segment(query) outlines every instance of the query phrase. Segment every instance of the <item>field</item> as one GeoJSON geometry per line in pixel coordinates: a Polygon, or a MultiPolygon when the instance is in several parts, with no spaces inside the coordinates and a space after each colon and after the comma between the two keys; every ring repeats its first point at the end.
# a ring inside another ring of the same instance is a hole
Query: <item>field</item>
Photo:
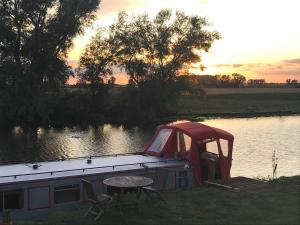
{"type": "MultiPolygon", "coordinates": [[[[281,88],[205,88],[206,96],[204,97],[198,97],[185,95],[180,97],[176,105],[172,106],[172,112],[168,112],[168,115],[155,120],[159,123],[171,121],[179,119],[196,120],[198,121],[200,117],[246,117],[269,116],[287,115],[300,114],[300,88],[281,88]]],[[[109,93],[113,96],[122,93],[124,87],[114,87],[109,93]]],[[[86,88],[67,88],[66,92],[79,92],[83,93],[87,91],[86,88]]]]}
{"type": "Polygon", "coordinates": [[[300,94],[299,89],[287,89],[284,94],[278,87],[277,92],[270,92],[262,93],[263,90],[260,90],[261,93],[254,92],[251,88],[252,93],[250,93],[249,89],[238,89],[238,93],[232,93],[237,91],[233,89],[220,89],[208,90],[205,98],[200,98],[189,96],[183,96],[181,97],[175,110],[176,114],[174,117],[190,119],[201,117],[212,117],[216,116],[225,117],[241,117],[262,116],[283,115],[300,114],[300,94]],[[290,91],[294,91],[294,93],[287,93],[290,91]]]}
{"type": "Polygon", "coordinates": [[[139,213],[134,209],[127,209],[122,216],[114,207],[107,209],[100,220],[96,222],[90,217],[83,217],[88,205],[84,204],[66,210],[58,209],[56,211],[48,212],[32,213],[28,215],[19,216],[14,220],[14,224],[113,224],[205,224],[300,224],[299,218],[300,206],[299,200],[300,176],[293,177],[284,177],[271,181],[259,191],[252,192],[246,190],[238,192],[214,187],[208,187],[194,188],[183,190],[170,191],[163,193],[167,203],[150,202],[146,200],[142,200],[139,213]]]}
{"type": "Polygon", "coordinates": [[[232,94],[282,94],[286,93],[295,94],[300,94],[300,88],[204,88],[204,90],[208,96],[209,95],[232,94]]]}

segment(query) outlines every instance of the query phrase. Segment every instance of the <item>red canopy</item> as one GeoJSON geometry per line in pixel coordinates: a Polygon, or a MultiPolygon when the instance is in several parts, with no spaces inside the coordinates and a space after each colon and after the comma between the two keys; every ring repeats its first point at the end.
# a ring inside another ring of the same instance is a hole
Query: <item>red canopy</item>
{"type": "Polygon", "coordinates": [[[206,143],[213,141],[217,142],[219,162],[220,171],[222,179],[226,179],[230,177],[230,172],[232,156],[232,152],[234,136],[228,132],[218,128],[208,126],[200,123],[192,122],[183,122],[185,123],[171,124],[162,126],[158,129],[150,143],[145,149],[145,153],[155,156],[163,157],[167,158],[174,157],[175,153],[178,153],[182,159],[187,159],[193,167],[195,178],[199,186],[203,181],[201,173],[201,165],[200,154],[206,150],[206,143]],[[183,133],[191,138],[191,143],[189,151],[185,152],[179,151],[179,133],[183,133]],[[220,139],[228,141],[228,154],[224,156],[220,143],[220,139]]]}
{"type": "Polygon", "coordinates": [[[228,140],[233,140],[234,136],[228,132],[218,128],[208,126],[200,123],[192,122],[183,122],[185,123],[172,124],[164,126],[165,128],[169,128],[181,130],[182,131],[191,137],[198,140],[201,140],[209,138],[220,138],[228,140]]]}

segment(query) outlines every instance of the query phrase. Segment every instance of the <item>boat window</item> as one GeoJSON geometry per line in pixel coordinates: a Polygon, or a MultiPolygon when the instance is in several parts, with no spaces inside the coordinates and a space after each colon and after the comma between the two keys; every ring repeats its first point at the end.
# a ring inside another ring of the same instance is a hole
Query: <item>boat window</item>
{"type": "Polygon", "coordinates": [[[54,192],[54,203],[57,204],[70,202],[79,201],[80,199],[80,189],[79,184],[73,184],[75,185],[70,185],[55,187],[54,192]]]}
{"type": "Polygon", "coordinates": [[[206,147],[208,153],[209,152],[216,154],[219,154],[218,150],[218,146],[216,141],[214,141],[206,143],[206,147]]]}
{"type": "Polygon", "coordinates": [[[0,192],[0,211],[3,211],[3,207],[5,209],[22,209],[24,205],[24,191],[22,190],[12,190],[8,191],[0,192]]]}
{"type": "Polygon", "coordinates": [[[172,132],[172,130],[170,129],[161,129],[156,137],[154,141],[151,145],[148,150],[150,151],[157,152],[161,152],[161,151],[164,147],[172,132]]]}
{"type": "Polygon", "coordinates": [[[228,140],[220,139],[220,143],[223,155],[226,157],[228,156],[228,144],[229,146],[228,140]]]}
{"type": "Polygon", "coordinates": [[[192,150],[191,149],[191,144],[192,140],[190,136],[187,135],[182,132],[178,131],[180,132],[177,132],[177,137],[178,143],[177,141],[178,146],[176,147],[178,147],[178,151],[180,152],[184,152],[192,150]]]}
{"type": "Polygon", "coordinates": [[[29,210],[33,210],[45,208],[49,208],[51,204],[50,203],[50,186],[42,186],[38,187],[32,187],[27,189],[28,191],[28,206],[29,210]]]}

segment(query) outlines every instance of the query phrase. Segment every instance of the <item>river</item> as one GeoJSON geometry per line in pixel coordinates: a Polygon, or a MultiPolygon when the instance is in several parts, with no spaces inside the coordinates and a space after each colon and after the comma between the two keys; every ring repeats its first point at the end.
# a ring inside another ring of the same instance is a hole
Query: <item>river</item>
{"type": "MultiPolygon", "coordinates": [[[[34,131],[24,131],[18,127],[13,128],[13,130],[0,133],[0,163],[25,162],[31,162],[84,156],[136,152],[142,151],[153,135],[155,131],[155,127],[136,127],[115,126],[107,124],[96,127],[92,126],[82,127],[68,127],[61,129],[50,128],[48,129],[39,128],[34,131]]],[[[300,174],[300,116],[284,116],[282,117],[240,118],[220,119],[222,118],[206,120],[202,123],[227,130],[235,136],[233,155],[232,176],[244,176],[265,178],[272,175],[272,156],[275,150],[278,160],[277,176],[290,176],[300,174]]]]}

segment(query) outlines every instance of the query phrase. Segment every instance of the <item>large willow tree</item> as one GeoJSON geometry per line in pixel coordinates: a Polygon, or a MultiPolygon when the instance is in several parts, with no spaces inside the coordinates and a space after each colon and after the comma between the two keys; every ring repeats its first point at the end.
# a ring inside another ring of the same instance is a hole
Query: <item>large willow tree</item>
{"type": "MultiPolygon", "coordinates": [[[[131,84],[135,84],[138,88],[131,89],[132,94],[130,94],[127,106],[130,108],[126,115],[133,115],[133,119],[140,117],[144,120],[152,120],[159,116],[164,115],[173,110],[177,102],[179,93],[186,87],[182,87],[181,82],[177,82],[177,77],[181,71],[188,69],[192,64],[196,63],[201,64],[201,53],[209,51],[213,43],[220,38],[220,34],[210,29],[208,21],[205,18],[197,16],[190,16],[178,11],[174,13],[168,9],[163,9],[157,14],[153,20],[148,17],[148,15],[130,16],[124,12],[120,13],[116,21],[110,28],[110,36],[109,40],[115,48],[116,60],[119,66],[126,71],[129,76],[131,84]],[[130,112],[136,112],[135,114],[130,112]]],[[[123,109],[128,108],[124,105],[123,109]]]]}
{"type": "Polygon", "coordinates": [[[203,52],[208,52],[215,40],[220,39],[220,34],[215,31],[210,31],[208,28],[209,24],[205,18],[197,16],[189,16],[179,11],[175,13],[168,9],[164,9],[159,12],[152,21],[147,15],[135,16],[130,17],[125,13],[120,13],[116,22],[110,28],[110,39],[118,49],[117,53],[118,61],[121,67],[126,70],[132,81],[138,84],[148,80],[158,80],[164,82],[173,81],[182,69],[188,68],[191,64],[201,62],[201,58],[200,54],[203,52]]]}
{"type": "Polygon", "coordinates": [[[72,40],[75,36],[83,31],[84,27],[88,25],[94,17],[93,13],[98,7],[100,0],[0,0],[0,119],[17,124],[39,122],[47,117],[49,110],[47,98],[49,100],[49,89],[53,94],[53,88],[65,82],[70,74],[66,61],[67,50],[72,46],[72,40]]]}

